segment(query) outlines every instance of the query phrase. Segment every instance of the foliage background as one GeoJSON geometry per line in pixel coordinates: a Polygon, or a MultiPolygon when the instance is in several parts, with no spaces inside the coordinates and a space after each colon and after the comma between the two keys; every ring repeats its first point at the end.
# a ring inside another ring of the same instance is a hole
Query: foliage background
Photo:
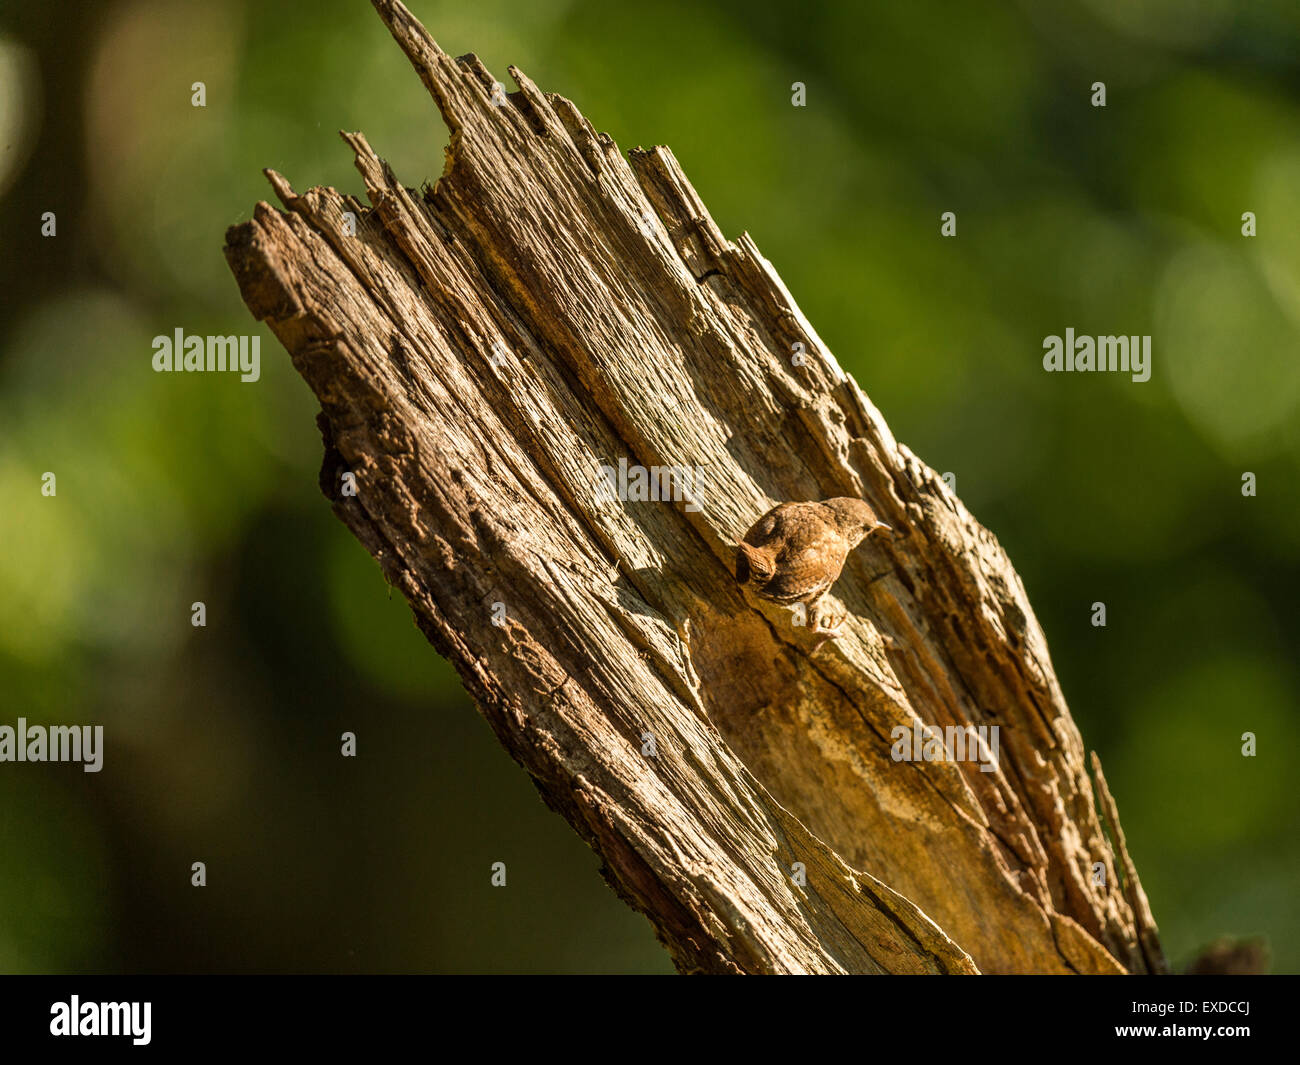
{"type": "MultiPolygon", "coordinates": [[[[671,971],[648,926],[600,881],[594,856],[537,797],[315,486],[320,453],[311,394],[265,329],[261,382],[151,373],[151,337],[162,332],[237,333],[253,329],[221,254],[224,229],[271,195],[260,168],[362,194],[338,129],[361,129],[410,186],[439,175],[446,135],[430,100],[369,6],[356,0],[3,1],[0,36],[0,719],[106,724],[106,768],[0,764],[0,971],[671,971]],[[359,758],[337,756],[342,730],[359,732],[359,758]],[[509,888],[487,886],[493,860],[508,862],[509,888]],[[207,861],[209,887],[189,887],[190,862],[207,861]],[[189,626],[192,601],[208,603],[207,629],[189,626]],[[207,108],[190,106],[190,84],[206,82],[207,108]],[[57,498],[38,491],[45,470],[58,473],[57,498]],[[39,235],[45,210],[57,212],[57,237],[39,235]]],[[[1219,933],[1266,935],[1277,971],[1300,971],[1300,812],[1296,784],[1300,547],[1295,488],[1300,457],[1300,7],[1290,0],[1061,0],[1057,4],[916,0],[906,4],[545,0],[411,1],[411,7],[450,53],[477,52],[502,79],[510,61],[575,103],[623,146],[669,143],[728,236],[750,231],[828,344],[881,408],[897,436],[942,472],[1005,546],[1029,590],[1085,742],[1100,751],[1167,948],[1176,963],[1219,933]],[[1154,335],[1153,380],[1042,373],[1042,338],[1065,330],[1154,335]],[[958,238],[939,237],[939,214],[957,212],[958,238]],[[1244,730],[1259,735],[1258,757],[1239,755],[1244,730]],[[1258,238],[1239,233],[1244,210],[1258,213],[1258,238]],[[1108,107],[1089,106],[1092,82],[1106,82],[1108,107]],[[1242,471],[1258,474],[1259,496],[1242,498],[1242,471]],[[791,107],[792,82],[807,84],[808,107],[791,107]],[[1108,626],[1090,625],[1092,602],[1108,604],[1108,626]]]]}

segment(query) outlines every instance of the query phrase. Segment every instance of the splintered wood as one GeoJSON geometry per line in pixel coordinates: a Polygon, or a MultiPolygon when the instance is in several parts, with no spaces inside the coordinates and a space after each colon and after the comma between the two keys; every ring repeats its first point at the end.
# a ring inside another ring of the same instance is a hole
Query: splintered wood
{"type": "Polygon", "coordinates": [[[226,254],[250,311],[273,330],[322,404],[323,491],[407,599],[430,642],[452,662],[504,746],[531,775],[543,796],[601,856],[608,882],[651,921],[681,971],[768,973],[1153,972],[1164,966],[1135,867],[1111,847],[1123,837],[1108,792],[1104,830],[1084,753],[1023,587],[1001,547],[929,468],[895,440],[879,413],[837,363],[748,235],[728,242],[667,148],[623,154],[572,105],[510,68],[517,90],[507,96],[474,56],[452,60],[398,2],[374,2],[452,129],[445,174],[422,194],[404,187],[360,134],[347,134],[370,206],[325,187],[296,194],[286,177],[267,172],[283,211],[261,202],[252,220],[228,231],[226,254]],[[745,592],[733,575],[736,540],[777,501],[863,498],[894,531],[854,550],[834,590],[849,618],[840,639],[811,655],[816,637],[789,611],[745,592]],[[954,758],[945,737],[970,735],[973,757],[954,758]],[[353,474],[356,495],[340,491],[343,473],[353,474]]]}

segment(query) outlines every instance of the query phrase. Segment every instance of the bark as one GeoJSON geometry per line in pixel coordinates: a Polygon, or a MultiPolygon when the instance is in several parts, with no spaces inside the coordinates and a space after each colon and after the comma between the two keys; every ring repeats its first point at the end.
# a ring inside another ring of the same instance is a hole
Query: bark
{"type": "Polygon", "coordinates": [[[505,96],[476,57],[449,58],[399,2],[373,2],[452,129],[444,176],[420,192],[404,187],[360,134],[346,134],[371,205],[322,187],[297,195],[283,177],[267,171],[284,211],[259,203],[253,220],[228,231],[226,253],[248,307],[274,331],[321,403],[324,494],[405,596],[434,648],[450,659],[504,746],[533,778],[543,797],[601,856],[609,883],[650,921],[682,972],[1107,973],[1163,971],[1154,925],[1099,768],[1094,782],[1023,586],[998,543],[931,469],[895,440],[880,414],[833,357],[749,236],[728,242],[666,147],[623,154],[572,105],[509,68],[518,90],[505,96]],[[896,532],[855,551],[834,591],[849,614],[846,635],[810,654],[815,638],[789,611],[746,596],[732,574],[736,540],[776,501],[863,497],[896,532]],[[917,723],[1000,727],[997,772],[971,761],[894,761],[892,729],[917,723]],[[600,467],[700,468],[686,498],[665,501],[608,499],[600,467]],[[344,472],[354,474],[357,495],[343,493],[344,472]]]}

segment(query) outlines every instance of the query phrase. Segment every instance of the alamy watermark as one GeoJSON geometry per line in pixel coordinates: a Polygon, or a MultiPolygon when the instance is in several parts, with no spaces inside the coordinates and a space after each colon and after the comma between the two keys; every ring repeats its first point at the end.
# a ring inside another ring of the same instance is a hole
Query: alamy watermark
{"type": "Polygon", "coordinates": [[[50,1008],[51,1018],[49,1028],[50,1036],[97,1036],[130,1037],[134,1046],[148,1045],[151,1040],[151,1002],[115,1002],[81,1001],[78,995],[72,995],[69,1001],[55,1001],[50,1008]]]}
{"type": "Polygon", "coordinates": [[[980,771],[988,773],[997,771],[999,763],[999,726],[947,726],[941,729],[932,727],[916,720],[912,727],[900,725],[891,728],[891,736],[895,741],[890,749],[893,761],[963,761],[980,762],[980,771]]]}
{"type": "Polygon", "coordinates": [[[173,338],[161,334],[152,339],[153,353],[152,365],[155,372],[239,372],[241,381],[248,383],[256,382],[260,376],[260,336],[211,336],[185,335],[182,328],[176,327],[173,338]]]}
{"type": "Polygon", "coordinates": [[[28,725],[25,718],[19,717],[16,726],[0,725],[0,762],[83,762],[84,772],[99,772],[103,763],[103,726],[53,726],[28,725]]]}
{"type": "Polygon", "coordinates": [[[1073,328],[1067,328],[1064,337],[1051,335],[1044,338],[1043,369],[1048,372],[1072,372],[1105,371],[1131,373],[1133,382],[1147,382],[1151,374],[1151,336],[1075,336],[1073,328]]]}
{"type": "Polygon", "coordinates": [[[626,458],[619,458],[617,467],[602,464],[596,491],[597,501],[603,503],[617,501],[682,501],[687,512],[698,512],[702,509],[698,500],[698,487],[703,475],[703,467],[629,465],[626,458]]]}

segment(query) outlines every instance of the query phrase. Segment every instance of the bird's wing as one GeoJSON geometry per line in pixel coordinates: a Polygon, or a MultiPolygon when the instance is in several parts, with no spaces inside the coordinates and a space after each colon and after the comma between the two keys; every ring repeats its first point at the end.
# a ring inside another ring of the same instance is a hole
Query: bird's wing
{"type": "Polygon", "coordinates": [[[783,544],[778,560],[781,565],[798,566],[811,555],[834,549],[840,538],[834,527],[818,512],[791,514],[782,523],[783,544]]]}
{"type": "Polygon", "coordinates": [[[825,592],[838,576],[837,553],[830,537],[816,534],[816,530],[810,531],[801,530],[801,534],[788,544],[777,561],[775,576],[768,586],[770,593],[783,599],[806,600],[825,592]]]}
{"type": "Polygon", "coordinates": [[[793,513],[806,504],[794,503],[783,503],[774,507],[762,516],[745,535],[745,542],[757,547],[764,546],[779,534],[793,513]]]}

